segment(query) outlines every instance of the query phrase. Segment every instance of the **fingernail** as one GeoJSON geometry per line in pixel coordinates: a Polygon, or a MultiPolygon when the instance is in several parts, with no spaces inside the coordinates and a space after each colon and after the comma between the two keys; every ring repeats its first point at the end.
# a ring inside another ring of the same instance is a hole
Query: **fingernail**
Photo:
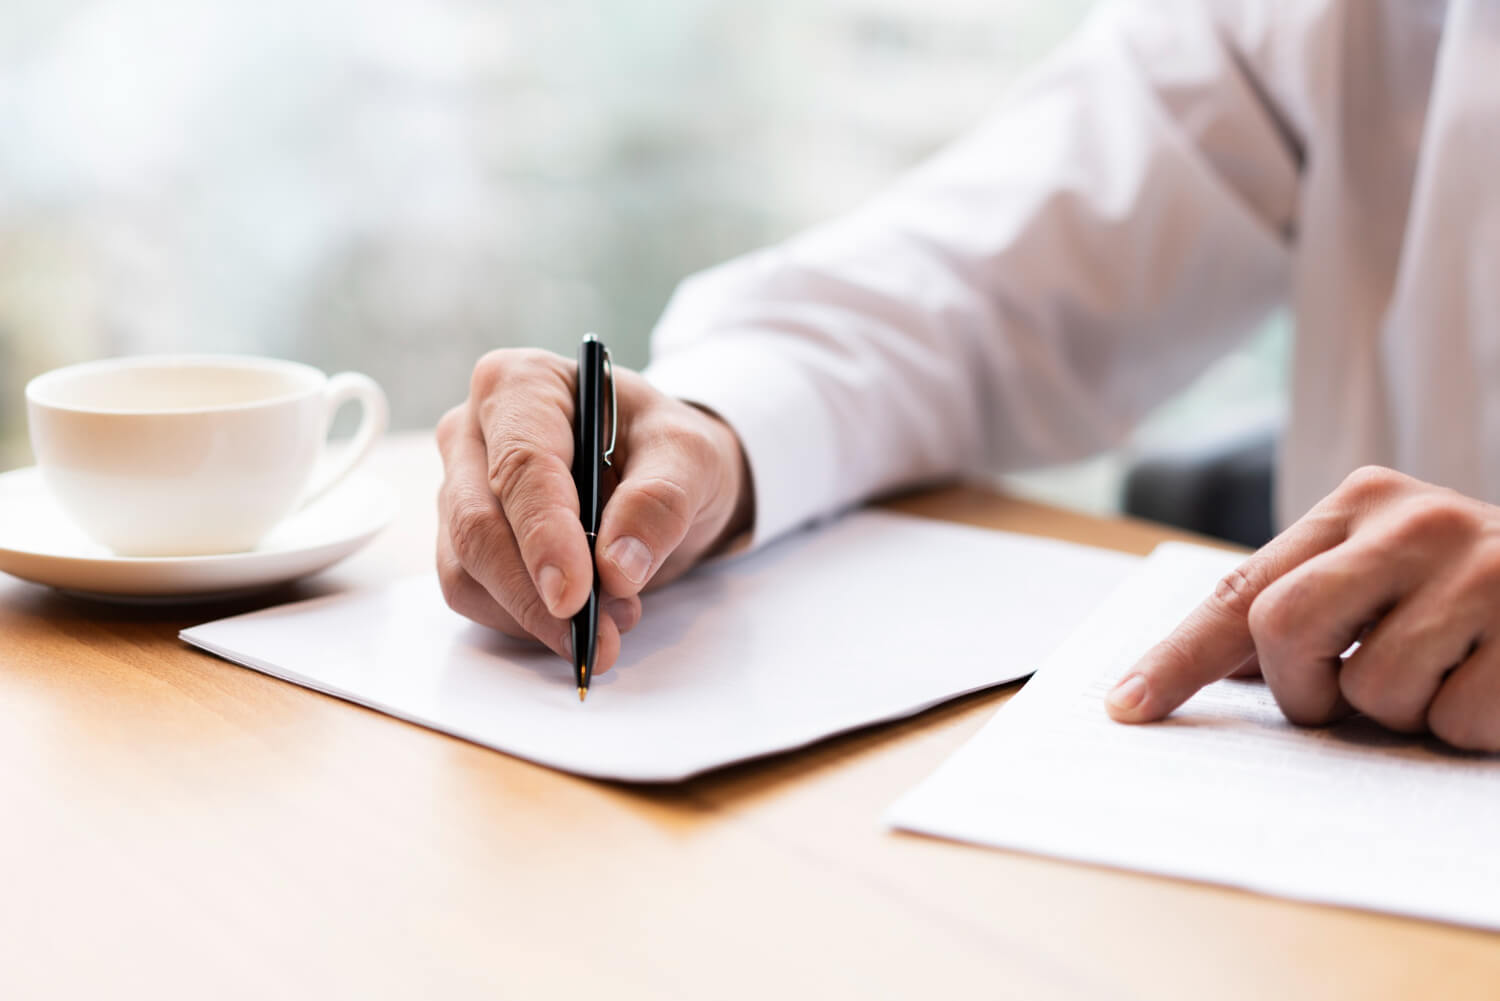
{"type": "Polygon", "coordinates": [[[608,547],[606,555],[632,584],[639,586],[644,582],[652,566],[652,554],[645,544],[635,537],[624,536],[618,539],[608,547]]]}
{"type": "Polygon", "coordinates": [[[1144,702],[1148,691],[1148,684],[1144,674],[1132,673],[1122,680],[1108,695],[1107,702],[1113,708],[1125,711],[1134,710],[1144,702]]]}
{"type": "Polygon", "coordinates": [[[555,610],[562,596],[565,586],[564,576],[558,567],[549,564],[543,567],[538,574],[538,582],[542,597],[549,610],[555,610]]]}

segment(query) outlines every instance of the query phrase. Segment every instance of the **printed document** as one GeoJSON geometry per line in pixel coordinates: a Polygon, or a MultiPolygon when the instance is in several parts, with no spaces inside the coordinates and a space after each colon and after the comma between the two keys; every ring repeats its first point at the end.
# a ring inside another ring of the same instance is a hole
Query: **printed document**
{"type": "Polygon", "coordinates": [[[368,591],[325,597],[185,629],[184,640],[251,668],[536,762],[585,775],[636,781],[671,781],[739,760],[794,748],[849,729],[908,715],[948,699],[1029,674],[1140,561],[1109,551],[881,512],[859,512],[742,557],[715,562],[645,598],[642,623],[624,638],[620,663],[594,679],[586,702],[579,703],[570,665],[550,652],[470,623],[445,607],[435,576],[426,575],[368,591]]]}
{"type": "Polygon", "coordinates": [[[1260,680],[1225,680],[1207,687],[1162,723],[1134,726],[1113,723],[1105,713],[1104,698],[1111,687],[1153,643],[1165,636],[1242,557],[1196,546],[1169,544],[1158,549],[1041,668],[1035,677],[942,767],[894,806],[890,817],[898,827],[959,840],[1118,867],[1236,886],[1271,894],[1500,929],[1500,756],[1456,752],[1431,739],[1393,734],[1360,716],[1327,728],[1299,728],[1287,722],[1260,680]]]}

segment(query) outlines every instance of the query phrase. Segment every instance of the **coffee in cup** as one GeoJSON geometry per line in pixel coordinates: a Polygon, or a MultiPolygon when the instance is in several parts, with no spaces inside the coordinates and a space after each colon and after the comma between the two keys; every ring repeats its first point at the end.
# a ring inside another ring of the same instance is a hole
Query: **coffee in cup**
{"type": "Polygon", "coordinates": [[[40,375],[26,386],[30,439],[43,480],[63,511],[90,537],[121,556],[163,557],[229,553],[253,549],[278,522],[329,490],[366,456],[388,424],[388,403],[378,384],[363,374],[343,373],[330,377],[309,365],[260,357],[197,355],[128,357],[78,364],[40,375]],[[318,469],[333,416],[344,403],[355,401],[363,409],[359,427],[341,456],[327,470],[318,469]]]}

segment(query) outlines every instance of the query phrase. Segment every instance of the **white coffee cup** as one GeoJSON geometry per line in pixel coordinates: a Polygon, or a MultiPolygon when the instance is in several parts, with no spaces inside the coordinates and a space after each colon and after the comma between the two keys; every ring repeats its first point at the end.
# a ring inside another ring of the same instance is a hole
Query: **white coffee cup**
{"type": "Polygon", "coordinates": [[[122,556],[180,556],[252,550],[277,523],[330,489],[364,458],[387,427],[389,405],[376,382],[356,372],[329,376],[305,364],[257,357],[198,355],[120,357],[60,368],[32,379],[26,388],[30,437],[42,478],[62,509],[88,536],[122,556]],[[314,478],[335,411],[352,400],[363,408],[359,428],[337,462],[314,478]]]}

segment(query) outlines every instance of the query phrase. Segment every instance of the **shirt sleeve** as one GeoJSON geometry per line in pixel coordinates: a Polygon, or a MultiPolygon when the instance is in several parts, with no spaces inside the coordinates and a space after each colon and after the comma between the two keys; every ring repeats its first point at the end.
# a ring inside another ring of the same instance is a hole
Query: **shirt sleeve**
{"type": "Polygon", "coordinates": [[[649,377],[658,388],[719,413],[740,435],[754,482],[757,544],[811,519],[887,491],[981,468],[1012,469],[1072,460],[1117,444],[1142,414],[1239,342],[1286,294],[1302,147],[1256,74],[1243,4],[1142,0],[1104,5],[977,128],[848,216],[689,278],[679,287],[655,331],[649,377]]]}

